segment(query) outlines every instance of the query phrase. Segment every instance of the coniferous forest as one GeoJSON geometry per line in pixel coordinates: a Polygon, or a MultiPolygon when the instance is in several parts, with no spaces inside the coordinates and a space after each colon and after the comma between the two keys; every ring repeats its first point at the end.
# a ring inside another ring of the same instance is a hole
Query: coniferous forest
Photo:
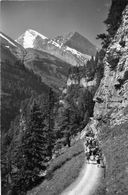
{"type": "MultiPolygon", "coordinates": [[[[3,133],[2,150],[2,182],[3,188],[7,189],[8,188],[15,192],[15,190],[18,194],[22,193],[25,194],[32,186],[36,185],[41,181],[43,177],[39,177],[41,173],[45,173],[54,154],[58,154],[61,149],[67,145],[69,148],[71,145],[71,141],[84,127],[87,123],[91,115],[92,117],[93,108],[94,104],[93,99],[93,95],[94,91],[80,87],[80,83],[81,78],[87,75],[88,79],[91,80],[93,79],[96,71],[98,70],[97,65],[97,57],[95,61],[92,57],[92,59],[88,61],[87,66],[70,67],[69,72],[68,78],[77,81],[75,84],[72,84],[66,88],[67,92],[58,94],[51,88],[47,88],[45,94],[36,95],[36,93],[29,97],[25,100],[21,90],[20,84],[13,89],[15,98],[16,98],[16,93],[18,99],[13,103],[16,108],[14,113],[19,113],[18,114],[13,121],[11,121],[9,130],[6,130],[6,133],[3,133]],[[20,100],[17,106],[17,108],[15,103],[20,100]],[[21,105],[19,108],[19,103],[21,105]],[[18,97],[20,96],[21,100],[18,97]]],[[[6,125],[3,120],[2,125],[6,125]]]]}

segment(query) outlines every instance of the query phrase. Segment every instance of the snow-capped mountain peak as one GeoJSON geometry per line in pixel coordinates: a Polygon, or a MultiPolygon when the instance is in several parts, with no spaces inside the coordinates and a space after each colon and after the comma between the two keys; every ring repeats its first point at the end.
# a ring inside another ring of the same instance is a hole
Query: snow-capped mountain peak
{"type": "Polygon", "coordinates": [[[71,64],[75,66],[79,63],[81,65],[83,65],[91,58],[92,54],[96,53],[96,49],[94,45],[91,44],[88,40],[78,33],[77,32],[71,33],[70,33],[66,36],[59,36],[55,38],[50,39],[32,29],[28,29],[25,33],[20,36],[16,41],[26,49],[27,48],[32,48],[37,50],[44,51],[53,55],[69,63],[69,60],[71,64]]]}
{"type": "Polygon", "coordinates": [[[34,46],[34,42],[37,37],[39,37],[44,40],[47,39],[48,39],[48,38],[34,30],[30,29],[29,29],[16,40],[15,41],[19,43],[25,48],[33,48],[34,46]]]}
{"type": "Polygon", "coordinates": [[[43,39],[49,39],[47,37],[41,34],[34,30],[30,29],[25,32],[28,32],[34,36],[35,37],[39,36],[43,39]]]}

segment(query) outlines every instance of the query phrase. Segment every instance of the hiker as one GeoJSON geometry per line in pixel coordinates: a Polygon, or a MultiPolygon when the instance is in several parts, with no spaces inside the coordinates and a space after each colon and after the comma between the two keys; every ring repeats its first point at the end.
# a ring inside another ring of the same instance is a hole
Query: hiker
{"type": "Polygon", "coordinates": [[[89,153],[89,151],[90,151],[88,147],[86,147],[85,152],[85,154],[89,153]]]}
{"type": "Polygon", "coordinates": [[[90,148],[88,146],[88,154],[87,152],[89,160],[91,160],[92,152],[90,148]]]}
{"type": "Polygon", "coordinates": [[[98,166],[101,165],[102,167],[101,163],[103,163],[103,159],[101,149],[99,149],[98,153],[98,157],[97,162],[98,166]]]}
{"type": "Polygon", "coordinates": [[[88,162],[89,164],[90,157],[89,153],[86,153],[87,164],[88,162]]]}
{"type": "Polygon", "coordinates": [[[98,155],[99,148],[96,146],[95,149],[94,147],[92,151],[94,156],[98,155]]]}
{"type": "Polygon", "coordinates": [[[87,158],[87,162],[88,164],[90,159],[91,153],[91,151],[89,147],[87,146],[85,150],[86,160],[87,158]]]}
{"type": "Polygon", "coordinates": [[[86,146],[89,146],[91,141],[90,138],[88,138],[86,144],[86,146]]]}
{"type": "Polygon", "coordinates": [[[95,157],[98,167],[100,166],[100,159],[99,155],[95,155],[97,156],[95,157]]]}

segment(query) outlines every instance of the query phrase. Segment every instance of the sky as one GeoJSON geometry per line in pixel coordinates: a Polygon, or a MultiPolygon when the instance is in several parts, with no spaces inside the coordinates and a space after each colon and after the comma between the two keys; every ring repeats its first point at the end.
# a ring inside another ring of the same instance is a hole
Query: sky
{"type": "Polygon", "coordinates": [[[43,0],[37,1],[39,0],[33,1],[35,0],[27,1],[17,1],[5,0],[1,2],[1,31],[12,38],[16,39],[23,33],[28,29],[32,29],[44,35],[49,38],[54,37],[58,35],[64,35],[70,32],[78,32],[82,35],[90,40],[96,46],[100,47],[100,41],[96,40],[96,35],[105,31],[105,26],[103,22],[106,18],[111,4],[111,0],[43,0]]]}

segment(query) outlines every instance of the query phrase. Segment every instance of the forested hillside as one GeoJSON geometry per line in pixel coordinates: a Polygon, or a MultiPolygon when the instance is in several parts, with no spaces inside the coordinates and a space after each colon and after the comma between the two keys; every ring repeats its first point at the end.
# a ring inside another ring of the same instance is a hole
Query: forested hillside
{"type": "Polygon", "coordinates": [[[2,113],[2,175],[2,189],[4,194],[11,190],[19,194],[24,194],[43,179],[43,175],[45,176],[51,160],[59,155],[65,147],[70,147],[72,140],[82,129],[87,123],[89,118],[92,114],[94,104],[92,99],[101,76],[99,72],[100,66],[97,66],[98,53],[95,61],[93,56],[88,62],[84,61],[82,66],[79,58],[75,57],[78,65],[75,67],[48,53],[31,48],[25,49],[17,43],[4,34],[1,33],[2,47],[1,46],[2,62],[1,74],[2,78],[2,105],[1,109],[2,113]],[[85,87],[83,86],[90,82],[92,86],[85,87]],[[75,82],[73,85],[71,82],[69,86],[69,81],[75,82]]]}

